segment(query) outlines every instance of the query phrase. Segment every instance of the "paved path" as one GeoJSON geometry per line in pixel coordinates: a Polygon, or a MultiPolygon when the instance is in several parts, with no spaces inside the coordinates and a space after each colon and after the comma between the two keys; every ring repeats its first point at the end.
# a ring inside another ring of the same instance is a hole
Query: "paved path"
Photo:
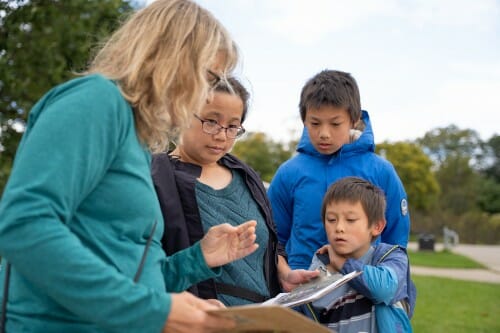
{"type": "MultiPolygon", "coordinates": [[[[426,275],[450,278],[483,282],[500,283],[500,246],[460,244],[451,249],[452,252],[466,256],[488,267],[488,269],[455,269],[435,268],[416,266],[411,266],[411,273],[417,275],[426,275]]],[[[412,250],[418,250],[418,244],[410,242],[408,248],[412,250]]],[[[443,244],[435,244],[435,250],[439,251],[443,249],[443,244]]]]}

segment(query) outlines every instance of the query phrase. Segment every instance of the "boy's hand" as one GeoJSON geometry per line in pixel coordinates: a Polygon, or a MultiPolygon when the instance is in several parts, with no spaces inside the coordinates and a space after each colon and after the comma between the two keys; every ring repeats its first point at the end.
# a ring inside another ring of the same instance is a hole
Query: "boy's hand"
{"type": "Polygon", "coordinates": [[[284,291],[288,292],[294,289],[300,285],[308,282],[312,279],[318,277],[320,273],[318,270],[312,271],[300,269],[294,270],[291,269],[286,261],[286,259],[280,255],[278,255],[278,275],[281,286],[284,291]]]}
{"type": "Polygon", "coordinates": [[[341,256],[336,253],[335,252],[330,244],[326,244],[319,249],[317,251],[318,254],[328,253],[330,262],[330,264],[333,268],[335,271],[340,272],[340,271],[344,264],[346,260],[346,258],[341,256]]]}
{"type": "Polygon", "coordinates": [[[320,272],[317,270],[312,271],[301,269],[297,269],[295,270],[291,270],[285,275],[280,277],[280,282],[282,287],[284,291],[288,292],[294,289],[304,283],[306,283],[315,278],[319,276],[320,272]]]}

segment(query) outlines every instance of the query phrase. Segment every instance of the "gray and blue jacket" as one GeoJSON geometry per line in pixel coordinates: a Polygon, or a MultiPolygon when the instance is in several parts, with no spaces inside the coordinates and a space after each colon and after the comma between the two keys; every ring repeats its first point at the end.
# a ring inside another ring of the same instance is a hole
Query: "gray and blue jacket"
{"type": "MultiPolygon", "coordinates": [[[[398,246],[382,243],[372,248],[360,259],[347,259],[340,273],[345,274],[360,270],[363,274],[311,304],[314,315],[305,308],[304,313],[340,333],[362,332],[378,333],[405,333],[412,332],[410,321],[415,307],[416,295],[416,288],[410,277],[410,269],[407,255],[405,249],[398,246]]],[[[329,261],[327,256],[315,256],[309,269],[325,268],[329,261]]]]}

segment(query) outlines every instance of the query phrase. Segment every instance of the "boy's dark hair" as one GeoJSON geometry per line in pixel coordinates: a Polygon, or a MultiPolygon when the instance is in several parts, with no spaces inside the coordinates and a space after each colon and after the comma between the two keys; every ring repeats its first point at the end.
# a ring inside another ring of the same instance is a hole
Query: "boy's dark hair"
{"type": "Polygon", "coordinates": [[[332,106],[346,108],[354,125],[361,117],[361,106],[359,89],[355,80],[349,73],[333,70],[323,70],[308,80],[302,89],[299,104],[299,108],[302,121],[304,121],[308,109],[313,108],[317,109],[323,106],[332,106]]]}
{"type": "Polygon", "coordinates": [[[249,103],[249,97],[250,95],[248,91],[239,80],[234,77],[228,77],[225,79],[220,81],[214,88],[215,92],[222,92],[239,96],[242,101],[243,106],[243,110],[241,119],[241,123],[243,123],[246,117],[248,109],[249,103]]]}
{"type": "Polygon", "coordinates": [[[365,180],[357,177],[345,177],[338,180],[331,185],[325,194],[321,210],[321,216],[324,223],[325,220],[326,208],[329,204],[342,201],[347,201],[351,203],[355,203],[360,202],[368,218],[368,225],[371,226],[376,221],[385,220],[386,199],[384,193],[380,188],[365,180]]]}

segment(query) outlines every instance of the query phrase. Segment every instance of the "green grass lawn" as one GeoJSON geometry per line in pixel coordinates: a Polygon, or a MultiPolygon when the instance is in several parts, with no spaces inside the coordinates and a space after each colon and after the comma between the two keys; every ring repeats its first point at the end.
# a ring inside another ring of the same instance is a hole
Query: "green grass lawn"
{"type": "Polygon", "coordinates": [[[412,276],[417,288],[417,302],[414,316],[411,320],[414,332],[419,333],[434,332],[473,333],[500,333],[500,284],[484,283],[465,281],[434,277],[418,276],[412,276]]]}
{"type": "MultiPolygon", "coordinates": [[[[442,278],[412,275],[412,277],[417,287],[417,303],[415,313],[412,322],[413,329],[415,333],[438,332],[444,332],[463,333],[467,332],[482,333],[495,333],[500,332],[500,284],[474,282],[442,278]]],[[[478,263],[467,257],[447,251],[434,252],[430,251],[409,251],[410,262],[412,266],[422,266],[442,268],[485,268],[482,264],[478,263]]]]}
{"type": "Polygon", "coordinates": [[[442,268],[487,268],[479,263],[467,257],[444,250],[442,251],[413,251],[409,250],[408,253],[410,260],[410,264],[413,266],[422,266],[442,268]]]}

